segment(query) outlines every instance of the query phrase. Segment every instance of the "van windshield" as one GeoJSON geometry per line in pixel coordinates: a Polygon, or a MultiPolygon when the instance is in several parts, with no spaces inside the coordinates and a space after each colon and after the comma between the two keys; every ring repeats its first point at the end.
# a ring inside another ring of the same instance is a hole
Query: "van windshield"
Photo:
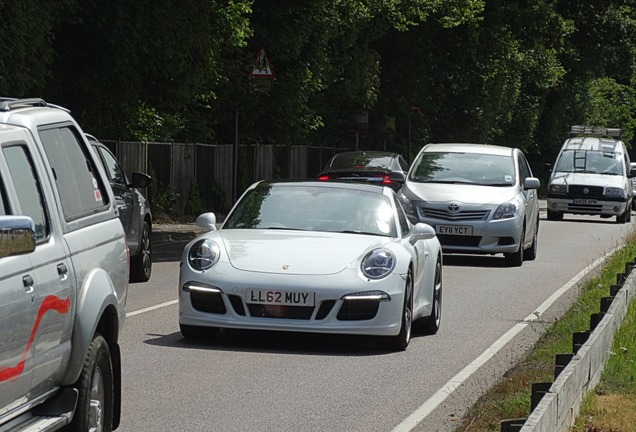
{"type": "Polygon", "coordinates": [[[598,151],[578,150],[564,150],[560,156],[555,167],[555,172],[575,172],[599,174],[620,175],[624,175],[623,168],[621,164],[619,153],[598,151]]]}

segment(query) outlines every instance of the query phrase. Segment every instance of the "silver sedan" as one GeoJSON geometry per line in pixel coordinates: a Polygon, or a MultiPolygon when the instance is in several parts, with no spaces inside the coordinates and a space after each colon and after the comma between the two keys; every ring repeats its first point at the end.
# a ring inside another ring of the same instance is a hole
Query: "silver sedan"
{"type": "Polygon", "coordinates": [[[540,186],[539,180],[535,178],[525,157],[519,149],[500,146],[477,144],[428,144],[422,148],[410,169],[405,183],[401,190],[400,195],[412,221],[428,223],[435,228],[445,253],[504,254],[508,266],[521,266],[524,259],[531,260],[536,258],[539,223],[539,207],[537,190],[540,186]]]}

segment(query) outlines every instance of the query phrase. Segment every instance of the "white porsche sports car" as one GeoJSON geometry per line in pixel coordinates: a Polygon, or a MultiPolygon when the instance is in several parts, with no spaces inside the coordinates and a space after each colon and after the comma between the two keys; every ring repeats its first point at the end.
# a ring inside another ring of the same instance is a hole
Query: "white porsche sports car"
{"type": "Polygon", "coordinates": [[[380,349],[405,350],[410,341],[412,328],[431,334],[436,333],[440,325],[442,306],[442,250],[433,228],[424,223],[410,224],[394,191],[387,187],[353,183],[308,181],[256,182],[241,197],[218,230],[214,213],[204,213],[197,218],[197,224],[210,229],[186,245],[182,255],[179,282],[179,322],[182,335],[189,339],[207,338],[223,328],[373,335],[380,349]]]}

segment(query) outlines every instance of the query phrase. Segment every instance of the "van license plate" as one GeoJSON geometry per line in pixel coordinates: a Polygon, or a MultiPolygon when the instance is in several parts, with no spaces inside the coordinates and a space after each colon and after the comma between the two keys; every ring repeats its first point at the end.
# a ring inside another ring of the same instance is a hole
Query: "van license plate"
{"type": "Polygon", "coordinates": [[[574,199],[574,204],[580,204],[585,205],[594,204],[598,203],[596,199],[582,199],[578,198],[580,199],[574,199]]]}
{"type": "Polygon", "coordinates": [[[473,236],[473,226],[451,225],[437,225],[436,230],[437,234],[457,235],[462,236],[473,236]]]}

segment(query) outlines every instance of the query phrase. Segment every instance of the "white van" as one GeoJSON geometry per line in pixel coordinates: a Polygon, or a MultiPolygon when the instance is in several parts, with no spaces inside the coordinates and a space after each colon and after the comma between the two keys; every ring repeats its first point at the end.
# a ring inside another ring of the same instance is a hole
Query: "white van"
{"type": "Polygon", "coordinates": [[[616,216],[617,223],[625,223],[631,221],[631,211],[634,194],[630,178],[636,174],[631,168],[631,162],[624,143],[620,139],[620,129],[582,126],[572,126],[571,132],[573,136],[565,141],[557,158],[549,180],[547,203],[547,216],[549,220],[562,220],[564,213],[596,215],[606,218],[616,216]]]}

